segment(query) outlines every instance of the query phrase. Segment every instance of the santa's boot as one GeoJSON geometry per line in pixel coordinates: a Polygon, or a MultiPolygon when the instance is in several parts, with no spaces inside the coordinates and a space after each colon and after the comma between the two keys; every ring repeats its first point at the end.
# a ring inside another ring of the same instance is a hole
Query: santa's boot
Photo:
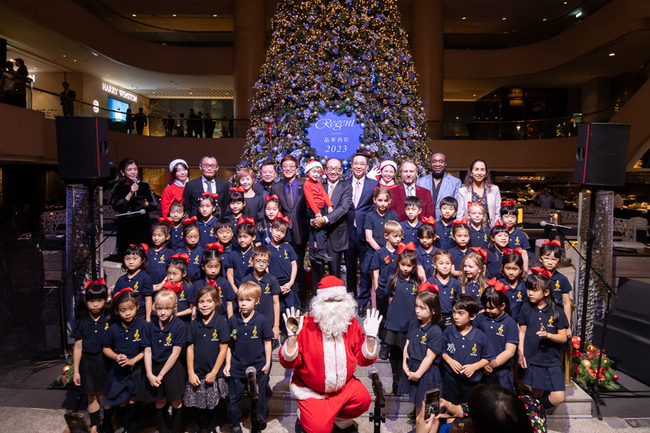
{"type": "Polygon", "coordinates": [[[302,426],[300,422],[299,418],[297,418],[295,424],[295,428],[294,426],[295,433],[306,433],[306,431],[302,426]]]}

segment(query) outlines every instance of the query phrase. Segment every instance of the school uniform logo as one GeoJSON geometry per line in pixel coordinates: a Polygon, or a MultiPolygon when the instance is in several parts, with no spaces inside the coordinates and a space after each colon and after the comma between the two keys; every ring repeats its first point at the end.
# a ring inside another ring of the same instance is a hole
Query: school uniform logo
{"type": "Polygon", "coordinates": [[[387,265],[392,262],[392,259],[388,256],[384,257],[384,260],[383,260],[386,265],[387,265]]]}
{"type": "Polygon", "coordinates": [[[520,242],[518,235],[515,239],[515,243],[517,246],[521,243],[520,242]]]}
{"type": "Polygon", "coordinates": [[[184,290],[183,290],[180,295],[180,300],[185,300],[184,290]]]}
{"type": "Polygon", "coordinates": [[[270,291],[270,287],[268,283],[265,288],[265,293],[269,293],[270,291]]]}
{"type": "Polygon", "coordinates": [[[197,265],[199,264],[199,257],[197,254],[194,259],[194,264],[198,264],[197,265]]]}
{"type": "Polygon", "coordinates": [[[477,351],[477,344],[475,343],[472,348],[470,355],[471,356],[478,356],[477,351]]]}
{"type": "Polygon", "coordinates": [[[553,317],[550,317],[548,321],[548,327],[554,327],[554,321],[553,317]]]}
{"type": "Polygon", "coordinates": [[[214,237],[214,228],[211,228],[209,235],[210,237],[214,237]]]}
{"type": "Polygon", "coordinates": [[[133,291],[136,292],[138,291],[139,287],[139,282],[136,282],[134,286],[133,287],[133,291]]]}
{"type": "Polygon", "coordinates": [[[421,344],[426,344],[427,340],[426,334],[422,336],[421,340],[421,344]]]}
{"type": "Polygon", "coordinates": [[[133,336],[133,342],[139,342],[140,340],[140,336],[139,331],[137,328],[133,336]]]}
{"type": "Polygon", "coordinates": [[[500,336],[504,336],[503,334],[504,330],[504,326],[503,324],[498,328],[497,335],[500,336]]]}
{"type": "Polygon", "coordinates": [[[516,298],[518,302],[521,302],[522,300],[522,296],[521,291],[518,291],[517,296],[517,298],[516,298]]]}
{"type": "Polygon", "coordinates": [[[284,250],[284,257],[285,259],[289,259],[288,253],[287,250],[284,250]]]}
{"type": "Polygon", "coordinates": [[[160,263],[164,263],[165,257],[164,253],[163,255],[161,255],[159,262],[160,263]]]}
{"type": "Polygon", "coordinates": [[[172,333],[170,332],[167,337],[165,341],[165,346],[168,347],[172,345],[172,333]]]}
{"type": "Polygon", "coordinates": [[[248,266],[251,267],[252,267],[252,256],[251,256],[248,261],[248,266]]]}
{"type": "Polygon", "coordinates": [[[484,234],[484,240],[486,243],[488,239],[487,238],[487,234],[484,234]]]}
{"type": "Polygon", "coordinates": [[[258,338],[257,326],[255,326],[252,332],[252,338],[258,338]]]}
{"type": "Polygon", "coordinates": [[[109,329],[109,325],[110,324],[106,323],[104,329],[104,331],[107,331],[109,329]]]}
{"type": "Polygon", "coordinates": [[[453,286],[450,291],[450,297],[454,297],[454,291],[453,286]]]}
{"type": "Polygon", "coordinates": [[[218,332],[217,334],[216,328],[213,332],[211,341],[217,341],[218,337],[218,332]]]}
{"type": "Polygon", "coordinates": [[[558,291],[560,290],[560,284],[559,280],[556,280],[555,285],[555,290],[558,291]]]}
{"type": "Polygon", "coordinates": [[[454,343],[449,343],[447,346],[447,351],[450,355],[454,355],[456,351],[456,349],[454,343]]]}
{"type": "Polygon", "coordinates": [[[415,286],[416,285],[413,285],[412,290],[412,294],[415,295],[417,294],[417,290],[415,286]]]}

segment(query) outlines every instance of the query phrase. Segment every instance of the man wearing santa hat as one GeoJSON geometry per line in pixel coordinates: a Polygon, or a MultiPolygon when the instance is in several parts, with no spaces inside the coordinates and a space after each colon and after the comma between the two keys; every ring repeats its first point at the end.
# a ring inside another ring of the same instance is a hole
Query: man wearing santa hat
{"type": "Polygon", "coordinates": [[[295,432],[330,433],[335,425],[343,432],[357,432],[353,420],[368,410],[371,400],[369,393],[361,382],[354,375],[357,365],[368,366],[375,362],[378,349],[376,338],[382,318],[377,310],[371,310],[364,322],[365,334],[355,317],[356,303],[351,293],[347,292],[342,280],[333,276],[329,276],[322,279],[318,285],[317,295],[311,300],[311,314],[302,317],[296,309],[288,309],[284,317],[289,336],[280,351],[279,357],[282,367],[294,369],[290,386],[292,394],[298,401],[299,409],[295,432]],[[298,325],[292,333],[292,322],[298,325]]]}

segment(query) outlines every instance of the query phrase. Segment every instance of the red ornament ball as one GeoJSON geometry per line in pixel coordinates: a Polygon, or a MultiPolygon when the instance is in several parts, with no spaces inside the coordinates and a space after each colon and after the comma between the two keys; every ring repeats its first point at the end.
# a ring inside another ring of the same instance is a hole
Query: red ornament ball
{"type": "Polygon", "coordinates": [[[613,377],[613,379],[617,381],[619,378],[619,377],[616,373],[613,377]]]}

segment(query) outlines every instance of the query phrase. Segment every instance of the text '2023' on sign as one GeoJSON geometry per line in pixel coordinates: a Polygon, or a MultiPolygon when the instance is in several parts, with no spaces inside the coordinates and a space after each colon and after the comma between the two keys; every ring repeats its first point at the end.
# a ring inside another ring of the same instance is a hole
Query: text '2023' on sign
{"type": "Polygon", "coordinates": [[[310,141],[310,145],[316,152],[319,157],[334,157],[342,159],[348,158],[354,154],[360,143],[360,137],[363,133],[363,128],[359,125],[355,114],[348,115],[329,111],[320,115],[316,122],[312,123],[308,130],[307,137],[310,141]]]}

